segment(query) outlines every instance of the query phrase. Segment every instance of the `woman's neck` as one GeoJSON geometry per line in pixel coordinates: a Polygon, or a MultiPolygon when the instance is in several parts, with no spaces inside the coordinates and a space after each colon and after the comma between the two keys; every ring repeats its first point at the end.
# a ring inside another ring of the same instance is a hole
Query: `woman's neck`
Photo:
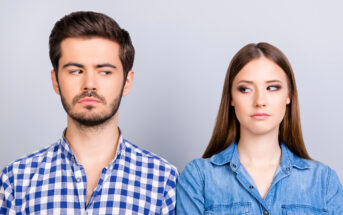
{"type": "Polygon", "coordinates": [[[251,164],[260,166],[264,165],[279,165],[281,158],[281,149],[279,145],[278,136],[278,132],[272,132],[267,134],[259,135],[254,134],[247,132],[242,131],[240,137],[238,144],[238,148],[240,160],[243,164],[251,164]]]}

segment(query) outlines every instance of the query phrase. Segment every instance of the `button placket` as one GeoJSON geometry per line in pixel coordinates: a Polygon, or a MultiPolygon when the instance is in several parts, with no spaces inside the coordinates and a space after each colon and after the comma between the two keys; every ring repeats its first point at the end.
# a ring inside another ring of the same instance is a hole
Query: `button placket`
{"type": "Polygon", "coordinates": [[[86,187],[85,189],[86,184],[83,180],[84,171],[83,171],[82,167],[78,166],[79,165],[74,165],[74,169],[75,185],[77,189],[78,196],[80,204],[81,207],[85,207],[86,198],[85,193],[86,195],[86,187]]]}
{"type": "Polygon", "coordinates": [[[106,167],[104,168],[103,169],[99,179],[98,183],[96,187],[93,191],[90,199],[87,206],[88,209],[88,206],[92,205],[93,202],[96,197],[97,194],[101,189],[103,185],[103,183],[106,183],[106,181],[110,176],[110,172],[108,168],[106,167]]]}

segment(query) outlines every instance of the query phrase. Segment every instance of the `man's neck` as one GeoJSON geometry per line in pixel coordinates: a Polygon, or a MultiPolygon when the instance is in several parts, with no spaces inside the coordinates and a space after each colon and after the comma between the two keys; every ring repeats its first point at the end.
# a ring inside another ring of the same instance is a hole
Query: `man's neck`
{"type": "Polygon", "coordinates": [[[83,165],[87,165],[97,163],[109,164],[114,158],[119,140],[120,133],[117,124],[117,117],[115,116],[106,123],[96,127],[89,127],[81,126],[76,122],[72,119],[68,117],[68,126],[66,130],[65,137],[70,145],[75,155],[78,162],[83,165]]]}

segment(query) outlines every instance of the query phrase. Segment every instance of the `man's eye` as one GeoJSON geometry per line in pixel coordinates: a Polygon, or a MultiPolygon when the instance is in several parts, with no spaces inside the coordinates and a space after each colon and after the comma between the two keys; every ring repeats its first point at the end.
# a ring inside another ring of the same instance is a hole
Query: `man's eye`
{"type": "Polygon", "coordinates": [[[70,74],[78,75],[82,73],[82,70],[72,70],[71,69],[70,74]]]}
{"type": "Polygon", "coordinates": [[[276,91],[280,89],[281,87],[282,86],[272,85],[274,86],[269,86],[268,85],[267,90],[272,91],[276,91]]]}
{"type": "Polygon", "coordinates": [[[110,71],[101,71],[100,73],[103,75],[109,75],[113,73],[110,71]]]}
{"type": "Polygon", "coordinates": [[[246,87],[245,87],[242,86],[238,88],[239,91],[243,93],[247,93],[251,91],[251,89],[246,87]]]}

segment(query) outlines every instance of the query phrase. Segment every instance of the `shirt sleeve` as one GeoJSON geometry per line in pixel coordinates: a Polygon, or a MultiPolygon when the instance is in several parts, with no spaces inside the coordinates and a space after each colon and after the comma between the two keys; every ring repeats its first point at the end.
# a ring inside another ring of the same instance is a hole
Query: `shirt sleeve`
{"type": "Polygon", "coordinates": [[[15,211],[14,206],[15,208],[13,189],[10,182],[10,179],[7,174],[8,173],[8,169],[6,167],[2,172],[0,178],[0,214],[15,214],[15,211]]]}
{"type": "Polygon", "coordinates": [[[204,214],[204,181],[202,176],[200,172],[199,166],[197,165],[196,160],[194,160],[186,166],[181,174],[178,179],[177,188],[177,203],[176,205],[177,215],[186,215],[190,214],[195,215],[200,214],[204,214]]]}
{"type": "Polygon", "coordinates": [[[343,215],[343,189],[338,177],[335,171],[330,168],[328,174],[328,178],[327,195],[327,208],[330,215],[343,215]]]}
{"type": "Polygon", "coordinates": [[[175,214],[176,198],[176,182],[178,174],[177,171],[172,169],[169,175],[169,177],[166,183],[165,191],[164,191],[161,209],[161,213],[159,214],[168,215],[173,215],[175,214]]]}

